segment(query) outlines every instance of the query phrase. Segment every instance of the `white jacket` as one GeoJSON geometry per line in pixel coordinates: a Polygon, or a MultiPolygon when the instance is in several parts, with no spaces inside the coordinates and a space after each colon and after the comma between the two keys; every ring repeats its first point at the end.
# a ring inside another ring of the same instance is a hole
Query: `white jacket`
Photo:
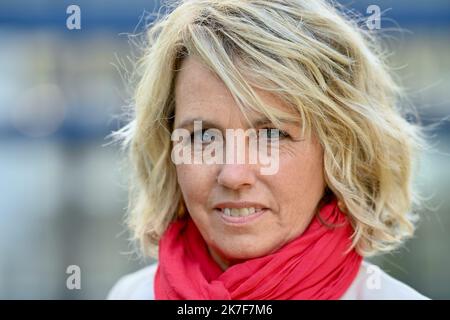
{"type": "MultiPolygon", "coordinates": [[[[363,260],[359,271],[355,279],[347,291],[340,299],[344,300],[424,300],[429,299],[407,285],[395,279],[373,264],[363,260]]],[[[156,263],[130,274],[123,276],[112,288],[108,294],[107,299],[114,300],[154,300],[154,279],[157,267],[156,263]]]]}

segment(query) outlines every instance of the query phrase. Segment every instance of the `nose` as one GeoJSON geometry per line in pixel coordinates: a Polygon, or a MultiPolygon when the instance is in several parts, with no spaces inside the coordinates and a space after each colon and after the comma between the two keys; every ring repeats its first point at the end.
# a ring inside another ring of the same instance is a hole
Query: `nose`
{"type": "Polygon", "coordinates": [[[241,188],[248,187],[254,185],[256,178],[251,164],[222,164],[217,180],[219,184],[225,187],[233,190],[237,190],[241,188]]]}

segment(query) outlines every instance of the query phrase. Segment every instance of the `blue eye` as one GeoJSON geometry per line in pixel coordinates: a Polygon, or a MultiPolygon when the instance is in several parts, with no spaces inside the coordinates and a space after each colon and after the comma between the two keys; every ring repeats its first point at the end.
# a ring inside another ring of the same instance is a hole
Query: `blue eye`
{"type": "Polygon", "coordinates": [[[190,138],[191,136],[191,142],[194,143],[194,141],[200,141],[203,143],[208,143],[214,140],[214,136],[207,132],[205,132],[209,129],[201,129],[203,130],[198,130],[192,133],[191,132],[190,138]],[[195,140],[196,139],[198,140],[195,140]]]}

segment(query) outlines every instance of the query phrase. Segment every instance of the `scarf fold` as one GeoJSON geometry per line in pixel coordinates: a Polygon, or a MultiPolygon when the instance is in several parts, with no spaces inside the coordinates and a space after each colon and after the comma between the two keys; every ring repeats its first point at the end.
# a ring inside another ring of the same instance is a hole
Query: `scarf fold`
{"type": "Polygon", "coordinates": [[[316,215],[302,234],[273,253],[232,265],[223,271],[210,255],[206,244],[195,224],[191,218],[175,221],[170,224],[160,240],[158,265],[154,285],[155,299],[186,300],[234,300],[243,299],[248,300],[339,299],[349,287],[358,273],[362,258],[354,249],[345,254],[351,243],[350,238],[353,230],[345,214],[340,211],[335,197],[333,200],[324,205],[319,212],[320,220],[316,215]],[[328,224],[339,224],[332,229],[323,224],[321,220],[328,224]]]}

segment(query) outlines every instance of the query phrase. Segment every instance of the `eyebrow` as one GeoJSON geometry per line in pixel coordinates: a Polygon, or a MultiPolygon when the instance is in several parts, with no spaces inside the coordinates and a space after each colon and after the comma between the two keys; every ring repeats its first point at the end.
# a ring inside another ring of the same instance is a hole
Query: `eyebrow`
{"type": "MultiPolygon", "coordinates": [[[[200,117],[192,117],[184,120],[175,128],[188,128],[194,125],[194,121],[202,121],[202,126],[217,128],[224,130],[223,129],[220,125],[219,125],[207,119],[203,119],[200,117]]],[[[269,119],[264,117],[265,118],[260,118],[253,121],[252,123],[254,127],[259,127],[259,126],[272,123],[273,122],[269,119]]],[[[290,123],[294,124],[298,122],[296,121],[295,121],[287,119],[282,119],[281,122],[286,123],[290,123]]]]}

